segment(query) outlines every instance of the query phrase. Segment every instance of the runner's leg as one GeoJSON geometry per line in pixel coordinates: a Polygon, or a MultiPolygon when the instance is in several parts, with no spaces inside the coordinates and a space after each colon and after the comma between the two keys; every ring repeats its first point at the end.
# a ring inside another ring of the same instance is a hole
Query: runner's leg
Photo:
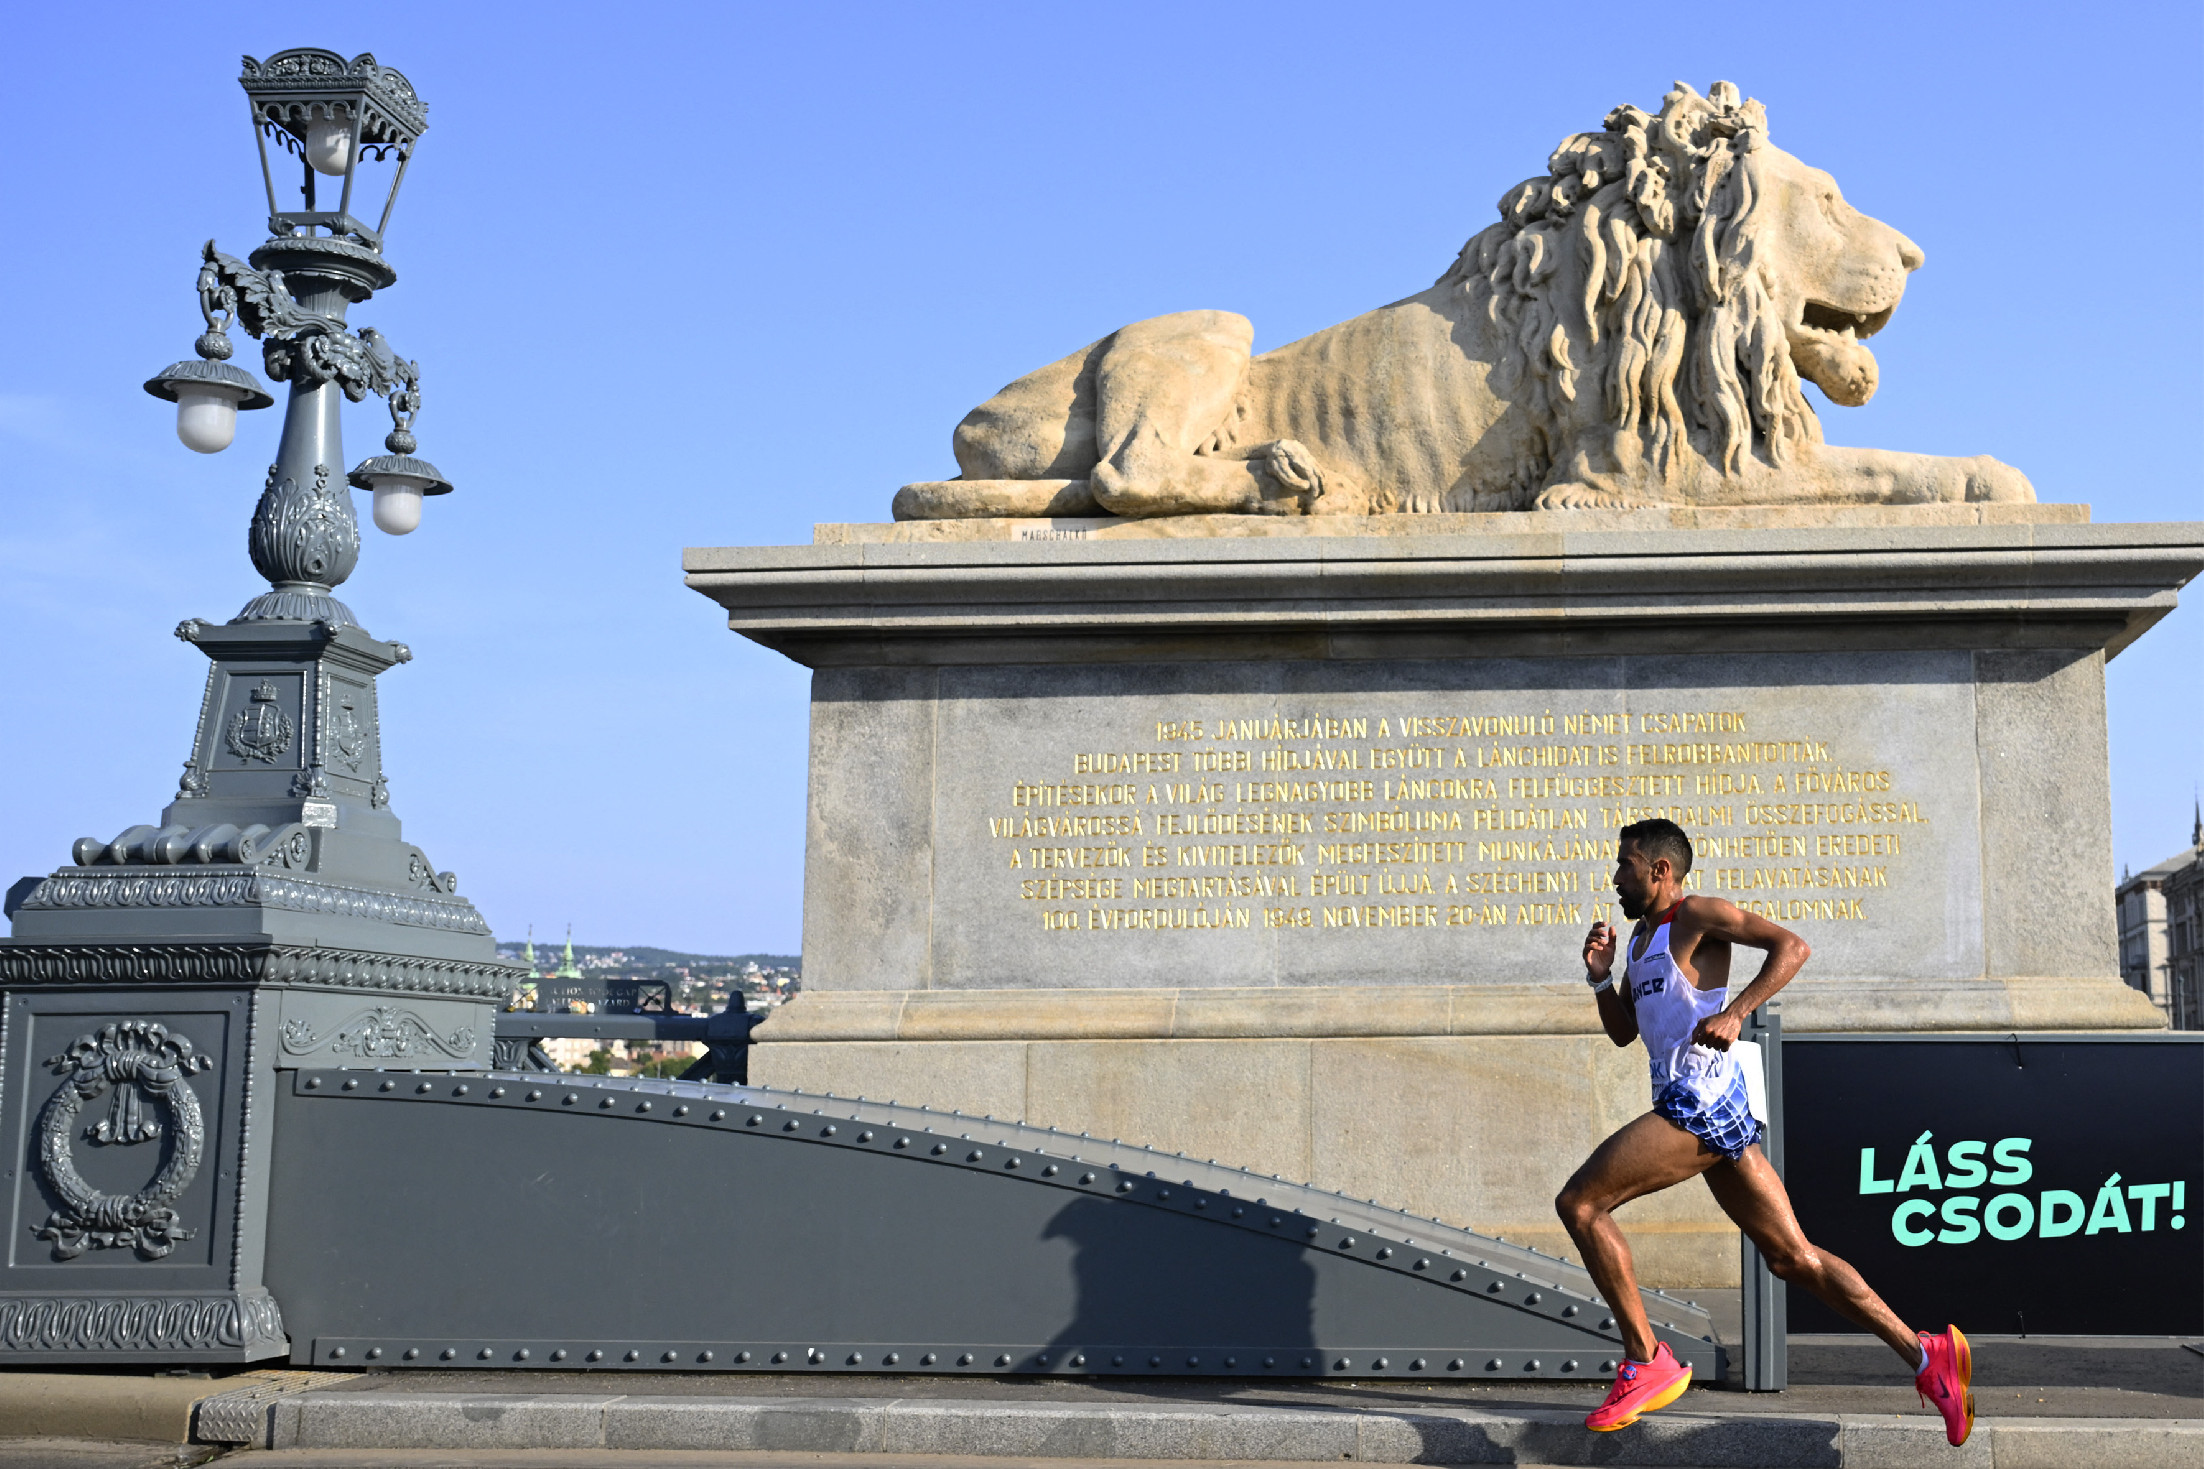
{"type": "Polygon", "coordinates": [[[1556,1210],[1583,1257],[1588,1270],[1619,1325],[1628,1357],[1639,1362],[1651,1361],[1656,1343],[1640,1300],[1630,1249],[1611,1212],[1629,1201],[1684,1181],[1723,1160],[1682,1127],[1650,1112],[1611,1135],[1580,1168],[1556,1198],[1556,1210]]]}
{"type": "Polygon", "coordinates": [[[1735,1161],[1706,1171],[1706,1183],[1725,1212],[1753,1240],[1777,1278],[1804,1287],[1838,1313],[1875,1334],[1903,1358],[1910,1373],[1921,1361],[1920,1341],[1847,1262],[1811,1244],[1799,1226],[1782,1181],[1756,1144],[1735,1161]]]}

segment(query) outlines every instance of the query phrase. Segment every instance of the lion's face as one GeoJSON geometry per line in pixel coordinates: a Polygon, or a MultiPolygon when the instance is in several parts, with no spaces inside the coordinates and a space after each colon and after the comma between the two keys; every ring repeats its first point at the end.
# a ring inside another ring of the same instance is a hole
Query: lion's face
{"type": "Polygon", "coordinates": [[[1902,298],[1907,275],[1923,263],[1922,251],[1898,231],[1846,203],[1832,176],[1769,144],[1754,150],[1765,226],[1760,238],[1767,284],[1783,321],[1794,364],[1800,376],[1817,384],[1835,403],[1857,407],[1870,399],[1878,382],[1874,356],[1861,342],[1882,328],[1902,298]]]}

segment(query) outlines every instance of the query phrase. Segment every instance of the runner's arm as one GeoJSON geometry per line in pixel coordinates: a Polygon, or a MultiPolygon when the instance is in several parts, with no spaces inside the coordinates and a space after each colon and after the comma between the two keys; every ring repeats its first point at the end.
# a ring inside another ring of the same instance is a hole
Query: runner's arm
{"type": "MultiPolygon", "coordinates": [[[[1618,981],[1598,990],[1595,997],[1602,1024],[1614,1045],[1621,1047],[1631,1044],[1638,1037],[1638,1028],[1625,984],[1618,981]]],[[[1584,955],[1589,983],[1595,984],[1611,975],[1618,948],[1617,934],[1610,925],[1599,921],[1593,925],[1586,938],[1584,955]]]]}
{"type": "Polygon", "coordinates": [[[1811,954],[1810,946],[1796,934],[1723,899],[1696,896],[1686,900],[1678,919],[1702,940],[1710,938],[1763,950],[1767,956],[1757,976],[1717,1014],[1699,1023],[1694,1032],[1694,1042],[1725,1050],[1737,1039],[1749,1014],[1776,994],[1797,974],[1811,954]]]}

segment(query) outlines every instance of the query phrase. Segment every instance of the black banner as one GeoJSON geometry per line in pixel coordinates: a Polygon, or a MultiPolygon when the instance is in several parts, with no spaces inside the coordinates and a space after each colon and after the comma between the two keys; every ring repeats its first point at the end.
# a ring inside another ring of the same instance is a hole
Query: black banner
{"type": "MultiPolygon", "coordinates": [[[[1971,1332],[2097,1335],[2204,1334],[2204,1035],[2111,1038],[2060,1037],[1789,1037],[1783,1042],[1785,1180],[1807,1238],[1853,1264],[1904,1320],[1922,1330],[1954,1323],[1971,1332]]],[[[1801,1333],[1858,1331],[1803,1290],[1788,1291],[1789,1329],[1801,1333]]]]}

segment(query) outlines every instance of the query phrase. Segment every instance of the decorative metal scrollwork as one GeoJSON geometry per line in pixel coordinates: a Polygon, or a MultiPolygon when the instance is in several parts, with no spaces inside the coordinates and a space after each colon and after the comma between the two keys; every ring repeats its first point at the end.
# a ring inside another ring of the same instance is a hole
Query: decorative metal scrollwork
{"type": "Polygon", "coordinates": [[[357,563],[360,548],[358,524],[351,503],[349,490],[340,483],[332,488],[330,466],[317,464],[311,484],[304,486],[271,468],[248,533],[248,549],[255,568],[273,584],[299,583],[333,588],[348,578],[357,563]]]}
{"type": "Polygon", "coordinates": [[[433,1052],[457,1059],[472,1055],[477,1033],[470,1027],[459,1027],[447,1037],[438,1035],[419,1014],[380,1004],[359,1010],[328,1034],[318,1034],[310,1022],[295,1018],[284,1022],[282,1045],[287,1055],[306,1055],[318,1049],[370,1059],[404,1059],[433,1052]]]}
{"type": "Polygon", "coordinates": [[[87,1249],[135,1247],[144,1258],[159,1259],[193,1236],[172,1207],[196,1177],[205,1150],[204,1118],[188,1077],[213,1065],[210,1058],[195,1053],[190,1041],[157,1023],[127,1019],[81,1037],[46,1063],[65,1078],[41,1111],[38,1126],[38,1166],[47,1186],[63,1202],[34,1233],[51,1242],[56,1259],[74,1259],[87,1249]],[[109,1094],[107,1116],[84,1129],[94,1142],[128,1145],[170,1135],[169,1155],[149,1184],[127,1197],[102,1193],[83,1180],[73,1160],[76,1125],[83,1106],[109,1094]],[[165,1122],[148,1110],[148,1104],[165,1114],[165,1122]]]}

